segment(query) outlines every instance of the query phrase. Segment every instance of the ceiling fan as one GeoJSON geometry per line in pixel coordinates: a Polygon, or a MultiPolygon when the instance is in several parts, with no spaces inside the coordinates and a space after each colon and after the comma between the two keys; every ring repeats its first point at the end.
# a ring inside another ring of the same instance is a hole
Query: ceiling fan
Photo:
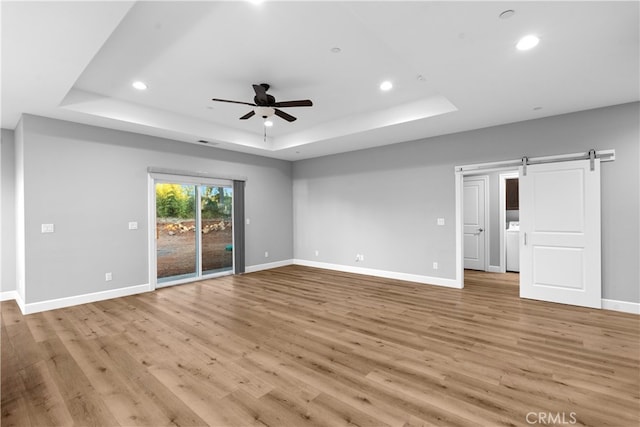
{"type": "Polygon", "coordinates": [[[254,103],[222,99],[212,98],[213,101],[234,103],[247,105],[255,107],[255,108],[240,118],[240,120],[245,120],[250,118],[257,114],[265,119],[275,114],[287,121],[292,122],[296,120],[295,117],[279,109],[287,107],[306,107],[314,105],[311,100],[300,100],[277,102],[273,96],[266,93],[270,88],[269,84],[263,83],[258,85],[254,84],[253,88],[255,92],[254,103]]]}

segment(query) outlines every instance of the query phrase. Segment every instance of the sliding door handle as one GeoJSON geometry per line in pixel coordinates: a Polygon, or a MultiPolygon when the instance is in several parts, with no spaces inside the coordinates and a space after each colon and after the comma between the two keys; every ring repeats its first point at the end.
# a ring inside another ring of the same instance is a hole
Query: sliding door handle
{"type": "Polygon", "coordinates": [[[524,246],[528,245],[527,244],[527,234],[528,233],[524,232],[524,246]]]}

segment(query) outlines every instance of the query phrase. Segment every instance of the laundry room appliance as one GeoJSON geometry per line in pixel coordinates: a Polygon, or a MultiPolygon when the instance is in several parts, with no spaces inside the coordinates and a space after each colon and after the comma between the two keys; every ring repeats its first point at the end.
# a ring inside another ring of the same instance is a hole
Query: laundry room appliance
{"type": "Polygon", "coordinates": [[[508,223],[509,227],[506,231],[506,270],[513,272],[519,272],[519,221],[511,221],[508,223]]]}

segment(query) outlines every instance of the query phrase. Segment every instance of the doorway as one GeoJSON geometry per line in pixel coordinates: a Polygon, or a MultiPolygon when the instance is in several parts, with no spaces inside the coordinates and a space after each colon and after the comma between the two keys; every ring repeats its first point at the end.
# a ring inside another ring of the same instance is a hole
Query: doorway
{"type": "Polygon", "coordinates": [[[456,239],[456,283],[460,288],[464,288],[464,181],[466,176],[497,171],[504,172],[518,166],[520,223],[519,252],[520,272],[519,277],[520,297],[588,307],[600,308],[602,287],[601,279],[600,228],[600,158],[610,161],[616,159],[613,150],[599,151],[591,150],[585,154],[581,153],[533,158],[455,167],[456,239]]]}
{"type": "Polygon", "coordinates": [[[230,274],[234,273],[234,247],[233,182],[225,180],[196,180],[183,177],[158,178],[153,179],[153,197],[155,238],[153,242],[154,259],[152,273],[155,278],[155,288],[190,282],[196,280],[230,274]]]}
{"type": "Polygon", "coordinates": [[[499,241],[497,242],[500,246],[499,255],[499,272],[504,273],[508,271],[513,272],[519,272],[519,193],[518,191],[519,185],[518,181],[520,173],[516,170],[499,173],[499,241]]]}

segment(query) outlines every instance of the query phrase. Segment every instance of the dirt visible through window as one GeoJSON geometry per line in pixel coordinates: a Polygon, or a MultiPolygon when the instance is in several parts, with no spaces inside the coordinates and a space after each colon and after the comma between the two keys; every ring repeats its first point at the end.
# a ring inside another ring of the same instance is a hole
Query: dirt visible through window
{"type": "MultiPolygon", "coordinates": [[[[186,274],[194,273],[196,266],[196,239],[195,224],[193,220],[175,220],[165,219],[158,223],[156,228],[157,246],[157,277],[162,278],[186,274]]],[[[219,219],[204,219],[202,228],[203,264],[203,272],[232,267],[233,250],[232,245],[232,225],[230,221],[219,219]]]]}

